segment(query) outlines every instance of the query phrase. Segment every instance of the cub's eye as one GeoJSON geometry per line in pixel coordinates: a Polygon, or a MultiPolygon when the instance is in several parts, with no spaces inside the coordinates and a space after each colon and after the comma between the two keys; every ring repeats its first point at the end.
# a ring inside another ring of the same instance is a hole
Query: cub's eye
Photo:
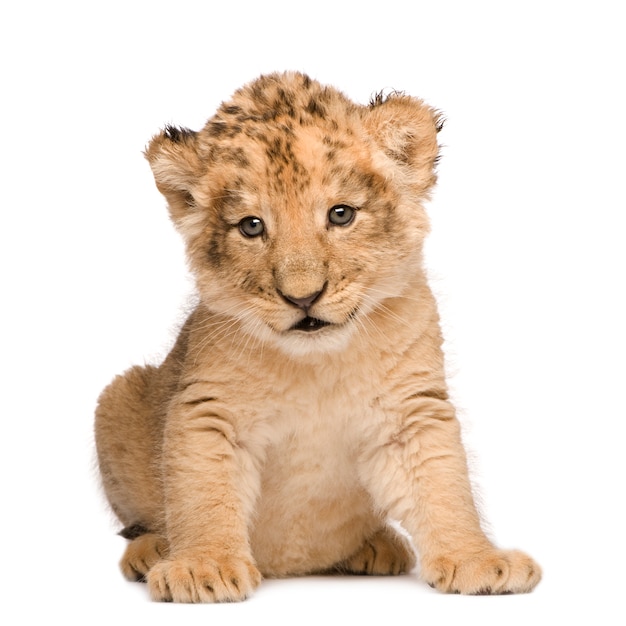
{"type": "Polygon", "coordinates": [[[240,232],[245,236],[251,238],[260,236],[264,232],[265,228],[263,222],[259,217],[249,216],[244,218],[239,222],[238,227],[240,232]]]}
{"type": "Polygon", "coordinates": [[[337,226],[347,226],[354,220],[356,213],[356,209],[344,204],[334,205],[329,211],[328,218],[330,223],[337,226]]]}

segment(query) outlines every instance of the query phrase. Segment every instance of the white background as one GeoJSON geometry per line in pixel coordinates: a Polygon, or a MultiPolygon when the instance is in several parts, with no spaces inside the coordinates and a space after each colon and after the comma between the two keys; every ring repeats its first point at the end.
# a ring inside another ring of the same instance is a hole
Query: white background
{"type": "Polygon", "coordinates": [[[565,624],[571,623],[624,624],[624,418],[624,238],[626,125],[624,18],[618,1],[430,2],[185,2],[8,2],[0,8],[1,120],[0,132],[2,417],[0,433],[2,554],[1,567],[2,612],[15,624],[76,617],[89,624],[240,624],[257,618],[263,623],[402,623],[565,624]],[[93,463],[92,418],[96,397],[113,376],[130,365],[159,358],[168,347],[190,291],[182,248],[140,151],[167,121],[199,129],[223,99],[259,73],[285,69],[303,70],[363,103],[381,88],[396,88],[424,98],[446,114],[439,185],[429,209],[433,226],[426,257],[443,316],[451,386],[458,405],[483,510],[493,537],[501,546],[524,548],[544,566],[544,581],[528,596],[466,598],[437,594],[412,576],[397,578],[302,579],[264,582],[254,598],[242,605],[178,606],[149,603],[145,586],[124,582],[116,567],[124,544],[98,490],[93,463]]]}

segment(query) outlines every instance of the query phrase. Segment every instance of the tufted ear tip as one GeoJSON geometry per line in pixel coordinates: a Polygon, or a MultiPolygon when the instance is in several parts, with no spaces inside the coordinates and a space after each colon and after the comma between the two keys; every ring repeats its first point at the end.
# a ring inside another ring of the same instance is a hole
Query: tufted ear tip
{"type": "Polygon", "coordinates": [[[185,127],[168,124],[167,123],[162,133],[163,137],[174,143],[190,143],[194,142],[197,136],[197,132],[185,127]]]}
{"type": "Polygon", "coordinates": [[[181,157],[188,158],[190,154],[196,152],[195,146],[198,133],[187,128],[167,124],[162,131],[154,136],[144,150],[144,155],[151,166],[161,158],[166,157],[175,160],[181,157]]]}
{"type": "Polygon", "coordinates": [[[364,122],[378,145],[388,157],[405,166],[413,173],[413,184],[425,192],[435,182],[434,167],[438,158],[439,148],[436,135],[443,129],[444,119],[443,115],[420,99],[408,96],[400,92],[393,92],[386,96],[381,93],[375,95],[368,107],[364,109],[364,122]]]}
{"type": "Polygon", "coordinates": [[[167,200],[174,221],[188,212],[189,207],[194,206],[193,193],[194,185],[201,173],[201,163],[197,150],[197,133],[186,128],[166,125],[162,132],[153,137],[143,152],[151,167],[157,187],[167,200]]]}

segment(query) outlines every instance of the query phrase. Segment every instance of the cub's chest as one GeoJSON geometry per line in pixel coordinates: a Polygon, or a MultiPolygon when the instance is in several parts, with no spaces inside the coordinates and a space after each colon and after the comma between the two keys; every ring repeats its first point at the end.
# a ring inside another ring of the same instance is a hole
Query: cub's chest
{"type": "Polygon", "coordinates": [[[350,371],[341,371],[333,376],[332,372],[299,371],[294,373],[289,382],[282,387],[278,385],[268,391],[264,399],[266,416],[271,428],[275,429],[274,445],[287,441],[303,441],[305,446],[327,439],[350,442],[359,431],[359,425],[375,420],[379,411],[380,384],[374,376],[365,377],[354,368],[350,371]]]}
{"type": "MultiPolygon", "coordinates": [[[[320,402],[315,405],[289,407],[289,414],[278,416],[275,431],[265,450],[265,458],[261,475],[263,498],[269,497],[274,503],[270,507],[276,507],[276,497],[282,502],[290,503],[287,508],[302,510],[342,499],[355,489],[358,482],[357,464],[362,444],[363,431],[353,407],[341,406],[320,402]]],[[[286,516],[292,515],[287,509],[280,514],[286,516]]]]}
{"type": "Polygon", "coordinates": [[[246,368],[228,369],[228,362],[218,360],[211,363],[211,369],[203,373],[203,378],[213,381],[201,392],[219,399],[211,408],[223,410],[233,425],[239,445],[251,452],[258,461],[271,460],[278,467],[284,468],[286,479],[291,470],[308,467],[312,471],[322,458],[326,465],[331,459],[341,466],[343,459],[353,458],[363,443],[388,417],[381,406],[389,406],[389,402],[380,402],[389,392],[381,360],[373,366],[358,359],[347,360],[335,357],[313,363],[259,359],[246,368]]]}

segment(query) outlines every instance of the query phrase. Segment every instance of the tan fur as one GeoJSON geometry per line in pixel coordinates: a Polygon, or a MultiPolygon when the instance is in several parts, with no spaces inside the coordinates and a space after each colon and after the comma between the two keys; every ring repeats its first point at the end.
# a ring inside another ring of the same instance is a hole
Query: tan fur
{"type": "Polygon", "coordinates": [[[434,183],[439,115],[419,100],[398,93],[364,107],[298,73],[263,76],[234,94],[199,133],[170,127],[153,139],[145,153],[177,227],[184,238],[200,301],[184,326],[173,350],[160,367],[135,367],[113,381],[102,393],[96,415],[96,443],[105,491],[130,540],[121,568],[129,579],[146,578],[153,599],[186,602],[240,600],[249,595],[264,576],[286,576],[328,571],[392,574],[408,571],[416,564],[412,546],[388,521],[397,519],[407,531],[420,555],[422,579],[442,591],[469,593],[528,592],[540,581],[540,568],[523,553],[496,549],[483,533],[473,501],[457,418],[447,395],[437,310],[422,268],[422,245],[429,228],[423,205],[434,183]],[[261,219],[264,229],[257,237],[240,230],[247,216],[261,219]],[[309,331],[294,327],[306,317],[328,323],[309,331]],[[355,209],[354,221],[345,225],[331,222],[351,207],[355,209]]]}

